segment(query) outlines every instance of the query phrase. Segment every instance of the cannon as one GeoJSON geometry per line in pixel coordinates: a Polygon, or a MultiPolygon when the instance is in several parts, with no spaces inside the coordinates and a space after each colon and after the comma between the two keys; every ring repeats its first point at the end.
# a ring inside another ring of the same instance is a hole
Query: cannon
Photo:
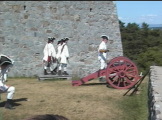
{"type": "Polygon", "coordinates": [[[84,77],[79,80],[73,80],[72,82],[72,86],[78,86],[82,85],[87,82],[94,79],[98,78],[102,76],[105,76],[106,80],[106,84],[107,83],[114,88],[119,89],[125,89],[132,88],[141,78],[142,77],[138,74],[138,70],[136,65],[128,58],[123,56],[119,56],[112,59],[107,63],[107,67],[104,69],[103,70],[99,70],[91,74],[84,77]]]}

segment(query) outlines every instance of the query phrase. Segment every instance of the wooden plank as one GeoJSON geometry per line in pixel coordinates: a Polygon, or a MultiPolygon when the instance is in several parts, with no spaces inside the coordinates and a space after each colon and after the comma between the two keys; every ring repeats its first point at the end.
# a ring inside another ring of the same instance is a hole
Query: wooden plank
{"type": "Polygon", "coordinates": [[[56,75],[41,75],[38,77],[43,77],[47,78],[54,77],[72,77],[69,75],[60,75],[62,76],[56,75]]]}
{"type": "Polygon", "coordinates": [[[62,76],[56,75],[40,75],[39,77],[38,75],[38,80],[52,79],[57,78],[70,79],[72,78],[72,76],[66,75],[60,75],[62,76]]]}

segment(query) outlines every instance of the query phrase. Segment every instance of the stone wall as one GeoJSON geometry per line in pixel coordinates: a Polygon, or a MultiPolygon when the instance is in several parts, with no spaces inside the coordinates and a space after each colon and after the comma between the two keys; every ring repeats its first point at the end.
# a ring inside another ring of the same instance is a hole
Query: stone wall
{"type": "Polygon", "coordinates": [[[149,95],[148,93],[149,97],[148,95],[149,101],[148,100],[149,107],[149,120],[162,120],[162,86],[161,88],[162,84],[162,79],[161,81],[162,75],[162,67],[158,66],[151,66],[150,68],[150,72],[149,87],[149,93],[148,91],[149,95]]]}
{"type": "MultiPolygon", "coordinates": [[[[9,73],[11,77],[25,76],[26,77],[36,76],[43,73],[43,67],[42,63],[43,53],[43,49],[47,41],[47,37],[55,37],[57,41],[62,38],[67,37],[70,39],[68,43],[70,55],[68,70],[69,73],[81,77],[98,70],[100,65],[97,59],[97,50],[98,46],[101,41],[100,37],[105,34],[109,36],[111,40],[108,45],[109,50],[110,48],[109,56],[109,60],[117,56],[122,56],[123,54],[121,39],[120,31],[119,26],[116,5],[113,1],[0,1],[0,53],[5,54],[11,57],[15,61],[15,65],[9,73]]],[[[55,40],[54,44],[55,48],[57,43],[55,40]]]]}

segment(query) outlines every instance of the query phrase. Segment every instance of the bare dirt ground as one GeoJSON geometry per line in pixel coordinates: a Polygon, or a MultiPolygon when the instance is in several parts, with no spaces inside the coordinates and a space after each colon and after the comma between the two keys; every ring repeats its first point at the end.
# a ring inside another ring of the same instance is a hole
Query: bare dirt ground
{"type": "Polygon", "coordinates": [[[106,87],[106,84],[98,82],[98,79],[90,81],[86,85],[74,87],[71,84],[71,80],[50,80],[38,81],[37,78],[9,78],[7,84],[15,86],[16,90],[14,97],[14,104],[16,109],[12,110],[8,110],[3,107],[6,100],[6,94],[1,94],[0,107],[0,114],[1,120],[21,120],[28,117],[33,115],[44,114],[56,114],[61,115],[66,117],[70,120],[121,120],[121,118],[124,114],[122,110],[118,106],[118,102],[123,98],[123,94],[128,90],[122,90],[110,88],[106,87]]]}

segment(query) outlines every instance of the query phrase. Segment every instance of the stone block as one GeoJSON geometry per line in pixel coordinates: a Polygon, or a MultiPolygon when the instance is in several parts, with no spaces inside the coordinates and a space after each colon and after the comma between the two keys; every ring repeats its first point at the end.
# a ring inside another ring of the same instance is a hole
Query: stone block
{"type": "Polygon", "coordinates": [[[5,42],[5,37],[0,37],[0,42],[3,43],[5,42]]]}

